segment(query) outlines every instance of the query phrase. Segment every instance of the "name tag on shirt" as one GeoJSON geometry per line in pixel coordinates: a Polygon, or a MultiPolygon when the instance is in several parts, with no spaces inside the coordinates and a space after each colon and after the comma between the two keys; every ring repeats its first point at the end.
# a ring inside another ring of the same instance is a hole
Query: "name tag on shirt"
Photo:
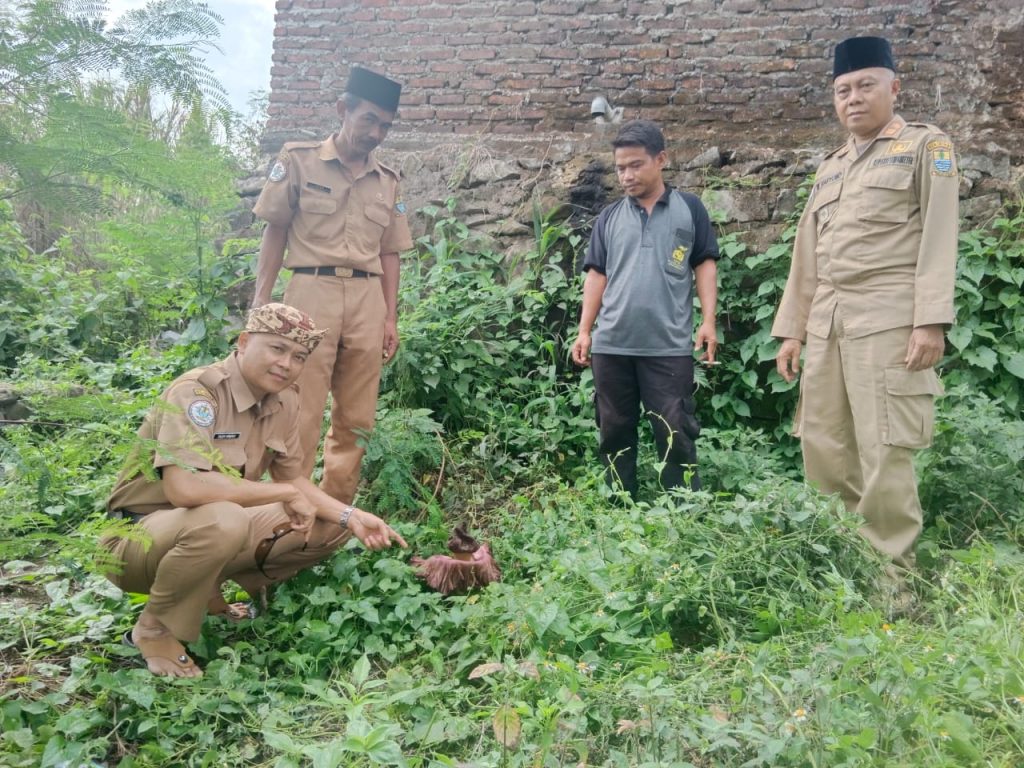
{"type": "Polygon", "coordinates": [[[240,433],[236,432],[219,432],[213,434],[213,439],[218,440],[231,440],[240,438],[240,433]]]}

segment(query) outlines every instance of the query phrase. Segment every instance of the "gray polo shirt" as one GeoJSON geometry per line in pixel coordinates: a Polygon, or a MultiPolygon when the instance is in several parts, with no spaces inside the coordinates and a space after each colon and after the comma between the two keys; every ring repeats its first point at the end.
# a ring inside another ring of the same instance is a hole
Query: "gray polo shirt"
{"type": "Polygon", "coordinates": [[[626,197],[605,208],[595,223],[582,269],[595,269],[608,277],[593,335],[591,352],[601,354],[644,356],[693,356],[693,269],[705,260],[719,258],[717,241],[706,209],[695,195],[666,187],[665,193],[656,203],[650,216],[633,198],[626,197]]]}

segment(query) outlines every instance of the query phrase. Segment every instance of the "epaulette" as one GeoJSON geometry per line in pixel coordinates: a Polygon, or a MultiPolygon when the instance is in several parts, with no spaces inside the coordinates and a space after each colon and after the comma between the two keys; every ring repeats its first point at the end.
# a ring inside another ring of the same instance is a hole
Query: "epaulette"
{"type": "Polygon", "coordinates": [[[212,365],[205,369],[198,377],[198,381],[206,387],[211,388],[218,386],[223,381],[228,378],[228,373],[221,365],[212,365]]]}
{"type": "Polygon", "coordinates": [[[305,141],[300,141],[286,142],[283,146],[281,151],[286,152],[298,149],[317,149],[321,146],[323,142],[318,140],[307,140],[305,141]]]}
{"type": "Polygon", "coordinates": [[[944,135],[948,135],[944,130],[933,124],[921,122],[907,122],[907,127],[921,128],[930,133],[936,133],[944,135]]]}
{"type": "Polygon", "coordinates": [[[396,181],[401,181],[401,173],[397,170],[385,164],[378,159],[377,163],[380,169],[388,173],[394,177],[396,181]]]}
{"type": "Polygon", "coordinates": [[[847,145],[845,142],[829,152],[824,156],[823,160],[828,159],[835,155],[839,152],[847,147],[847,145]]]}

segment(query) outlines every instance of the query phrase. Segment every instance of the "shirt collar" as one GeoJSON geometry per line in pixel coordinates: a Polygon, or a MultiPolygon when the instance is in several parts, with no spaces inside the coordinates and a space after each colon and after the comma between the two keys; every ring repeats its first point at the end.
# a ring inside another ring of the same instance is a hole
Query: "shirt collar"
{"type": "Polygon", "coordinates": [[[852,134],[849,136],[846,148],[846,153],[851,153],[854,158],[864,154],[873,143],[880,140],[891,140],[897,138],[906,126],[906,121],[899,115],[895,115],[890,121],[877,135],[872,141],[867,144],[862,152],[858,153],[855,139],[852,134]]]}
{"type": "Polygon", "coordinates": [[[257,400],[245,380],[238,363],[237,352],[233,352],[224,362],[224,366],[228,373],[228,384],[237,412],[241,413],[257,405],[260,413],[267,413],[272,412],[272,408],[280,404],[279,394],[267,394],[261,401],[257,400]]]}
{"type": "MultiPolygon", "coordinates": [[[[319,157],[322,161],[329,162],[334,161],[343,166],[347,167],[337,151],[337,147],[335,141],[337,134],[336,132],[321,143],[319,151],[319,157]]],[[[369,155],[363,174],[364,175],[374,172],[380,174],[380,168],[376,156],[376,152],[374,149],[369,155]]]]}
{"type": "MultiPolygon", "coordinates": [[[[669,184],[665,184],[665,188],[663,193],[656,202],[655,205],[663,204],[667,205],[673,189],[669,184]]],[[[637,199],[631,196],[627,196],[630,203],[637,208],[643,209],[643,207],[637,200],[637,199]]]]}

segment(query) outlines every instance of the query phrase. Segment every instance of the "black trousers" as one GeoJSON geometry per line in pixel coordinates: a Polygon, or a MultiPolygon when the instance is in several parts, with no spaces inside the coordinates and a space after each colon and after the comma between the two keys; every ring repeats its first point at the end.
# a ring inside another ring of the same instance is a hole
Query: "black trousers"
{"type": "Polygon", "coordinates": [[[689,487],[697,491],[701,485],[696,470],[696,451],[694,442],[699,434],[700,427],[695,415],[693,357],[646,357],[600,354],[592,354],[592,366],[596,396],[597,421],[600,432],[599,452],[609,484],[619,483],[634,499],[637,491],[637,454],[640,407],[642,403],[653,429],[658,455],[664,464],[660,474],[661,485],[666,490],[684,485],[689,472],[689,487]]]}

